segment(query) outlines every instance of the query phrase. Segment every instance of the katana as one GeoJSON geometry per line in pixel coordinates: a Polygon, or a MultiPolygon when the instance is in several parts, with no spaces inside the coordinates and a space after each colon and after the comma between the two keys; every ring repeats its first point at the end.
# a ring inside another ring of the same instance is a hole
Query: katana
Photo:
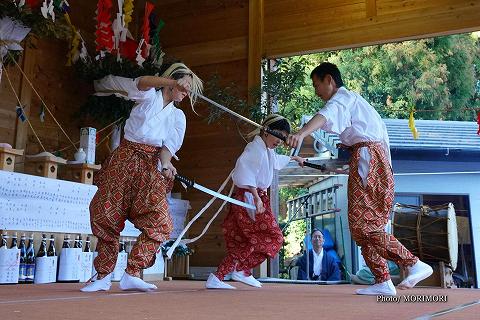
{"type": "Polygon", "coordinates": [[[222,105],[206,97],[201,94],[190,91],[190,92],[198,97],[203,100],[209,103],[226,112],[231,114],[240,119],[254,126],[262,129],[266,132],[280,139],[285,142],[286,141],[286,137],[285,137],[279,133],[274,131],[255,122],[222,105]]]}
{"type": "MultiPolygon", "coordinates": [[[[173,253],[182,240],[183,235],[187,232],[189,228],[203,213],[213,202],[215,199],[220,198],[226,201],[255,210],[257,208],[255,206],[236,200],[224,195],[219,192],[214,191],[204,187],[197,184],[192,180],[177,174],[175,176],[175,180],[179,181],[187,187],[193,187],[214,196],[207,204],[207,205],[198,212],[182,231],[175,241],[171,246],[167,252],[168,259],[171,259],[173,253]]],[[[223,190],[227,183],[231,179],[232,172],[231,172],[220,188],[219,191],[223,190]]],[[[215,215],[214,219],[220,211],[223,206],[223,204],[215,215]]],[[[204,229],[203,233],[206,232],[206,229],[204,229]]],[[[209,223],[206,228],[208,228],[209,223]]],[[[233,191],[233,184],[232,189],[233,191]]]]}
{"type": "Polygon", "coordinates": [[[176,176],[175,174],[175,179],[183,184],[187,187],[192,187],[196,189],[211,195],[215,197],[226,201],[236,205],[244,207],[250,209],[256,210],[256,209],[255,205],[246,203],[233,198],[227,196],[212,190],[198,184],[193,180],[177,174],[176,176]]]}

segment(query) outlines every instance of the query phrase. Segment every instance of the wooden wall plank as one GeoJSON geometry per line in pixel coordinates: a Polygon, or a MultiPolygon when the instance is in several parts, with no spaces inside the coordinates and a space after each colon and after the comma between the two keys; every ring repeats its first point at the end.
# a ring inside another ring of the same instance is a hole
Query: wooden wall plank
{"type": "Polygon", "coordinates": [[[373,17],[377,15],[377,5],[376,0],[366,0],[366,17],[369,18],[373,17]]]}
{"type": "Polygon", "coordinates": [[[215,41],[204,42],[172,47],[168,47],[164,50],[169,56],[178,58],[186,63],[191,67],[203,65],[214,64],[246,59],[247,55],[247,48],[248,40],[246,36],[239,37],[215,41]]]}

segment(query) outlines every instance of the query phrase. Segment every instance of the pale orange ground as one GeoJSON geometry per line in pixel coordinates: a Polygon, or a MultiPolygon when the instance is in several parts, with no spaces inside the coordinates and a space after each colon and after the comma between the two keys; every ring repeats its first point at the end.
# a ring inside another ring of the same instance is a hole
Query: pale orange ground
{"type": "MultiPolygon", "coordinates": [[[[78,291],[82,284],[17,285],[7,286],[0,286],[0,320],[21,319],[42,320],[99,319],[103,320],[190,319],[194,320],[213,319],[230,319],[295,320],[326,319],[330,320],[345,319],[412,319],[474,301],[480,300],[480,290],[468,289],[452,289],[420,288],[399,292],[399,294],[432,294],[448,295],[448,303],[376,303],[376,297],[357,296],[352,293],[361,286],[345,285],[307,285],[285,284],[265,284],[262,289],[251,288],[241,284],[233,283],[239,289],[230,291],[205,290],[203,281],[173,281],[171,282],[158,282],[159,291],[150,293],[121,292],[115,282],[110,292],[86,294],[78,291]]],[[[436,317],[434,319],[480,319],[480,303],[467,308],[436,317]]]]}

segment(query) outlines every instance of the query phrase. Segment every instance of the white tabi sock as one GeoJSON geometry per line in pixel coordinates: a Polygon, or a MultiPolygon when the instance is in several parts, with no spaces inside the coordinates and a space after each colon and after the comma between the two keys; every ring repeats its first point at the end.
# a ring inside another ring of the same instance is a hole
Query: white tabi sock
{"type": "Polygon", "coordinates": [[[80,291],[85,292],[86,292],[106,291],[110,290],[111,284],[111,279],[112,275],[111,273],[101,279],[97,279],[96,281],[91,283],[80,289],[80,291]]]}
{"type": "Polygon", "coordinates": [[[121,290],[128,291],[141,291],[145,292],[152,291],[158,289],[156,288],[158,287],[153,284],[148,283],[137,277],[129,275],[126,271],[120,281],[119,286],[121,290]]]}
{"type": "Polygon", "coordinates": [[[375,284],[366,288],[356,290],[356,294],[363,295],[387,295],[389,296],[396,295],[396,289],[391,280],[387,280],[387,281],[380,283],[375,284]]]}
{"type": "Polygon", "coordinates": [[[429,277],[433,273],[433,269],[427,264],[419,260],[412,266],[407,268],[408,275],[398,286],[399,289],[408,289],[412,288],[419,282],[429,277]]]}
{"type": "Polygon", "coordinates": [[[254,287],[261,288],[262,286],[262,284],[256,279],[251,275],[247,277],[243,271],[234,271],[232,274],[232,280],[241,282],[254,287]]]}
{"type": "Polygon", "coordinates": [[[222,281],[212,273],[209,276],[205,286],[206,286],[207,289],[236,289],[236,288],[222,281]]]}

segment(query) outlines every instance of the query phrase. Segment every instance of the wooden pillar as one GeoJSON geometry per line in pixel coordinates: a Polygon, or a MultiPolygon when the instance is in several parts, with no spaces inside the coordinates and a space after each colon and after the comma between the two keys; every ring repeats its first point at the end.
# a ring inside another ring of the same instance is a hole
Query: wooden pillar
{"type": "MultiPolygon", "coordinates": [[[[36,50],[34,48],[37,42],[33,37],[29,37],[27,41],[24,42],[23,56],[21,65],[24,72],[29,79],[33,81],[36,50]]],[[[15,149],[26,149],[29,129],[27,122],[22,122],[17,116],[15,135],[15,140],[14,145],[15,149]]],[[[19,95],[20,100],[24,109],[24,113],[28,118],[30,115],[30,109],[32,93],[32,88],[23,75],[21,81],[19,95]]],[[[24,168],[23,164],[19,164],[16,169],[21,172],[24,168]]],[[[10,69],[20,73],[20,70],[15,66],[10,69]]]]}
{"type": "MultiPolygon", "coordinates": [[[[249,27],[248,50],[248,86],[249,90],[258,86],[261,84],[261,64],[264,54],[263,45],[264,23],[264,0],[249,0],[249,27]]],[[[251,97],[249,97],[249,101],[251,102],[251,97]]]]}
{"type": "MultiPolygon", "coordinates": [[[[264,20],[264,0],[249,0],[249,27],[248,50],[248,89],[250,90],[261,85],[261,67],[262,59],[264,55],[263,46],[264,20]]],[[[257,277],[267,277],[267,260],[258,267],[254,271],[254,275],[257,277]]],[[[252,103],[252,97],[248,96],[249,103],[252,103]]]]}

